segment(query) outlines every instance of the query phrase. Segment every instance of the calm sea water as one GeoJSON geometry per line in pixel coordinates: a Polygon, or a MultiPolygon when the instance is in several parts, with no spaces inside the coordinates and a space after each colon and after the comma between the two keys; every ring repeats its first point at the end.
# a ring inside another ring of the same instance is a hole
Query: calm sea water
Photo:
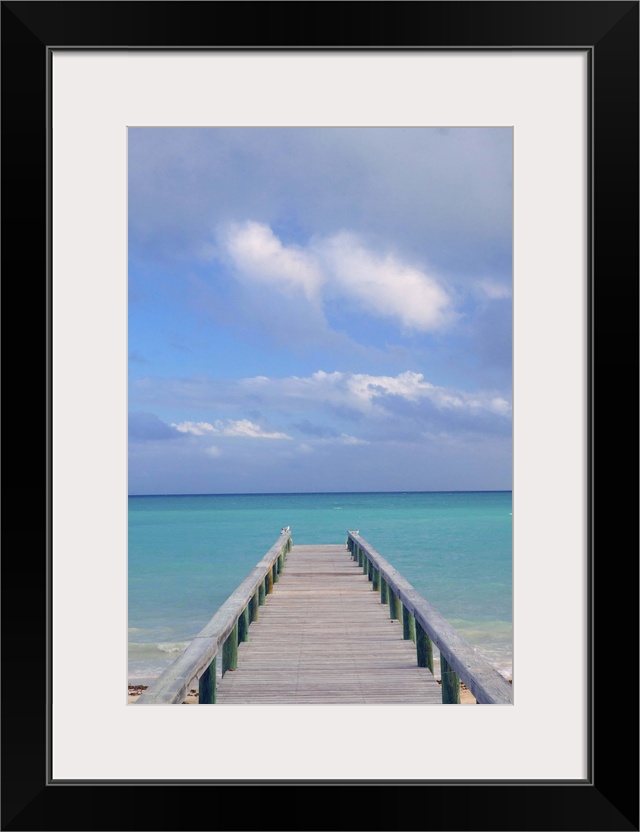
{"type": "Polygon", "coordinates": [[[294,544],[344,543],[348,529],[355,529],[446,617],[453,626],[506,677],[512,674],[512,492],[410,492],[406,493],[363,493],[161,496],[135,496],[129,498],[128,571],[129,683],[147,683],[160,674],[180,653],[274,543],[284,526],[290,526],[294,544]]]}

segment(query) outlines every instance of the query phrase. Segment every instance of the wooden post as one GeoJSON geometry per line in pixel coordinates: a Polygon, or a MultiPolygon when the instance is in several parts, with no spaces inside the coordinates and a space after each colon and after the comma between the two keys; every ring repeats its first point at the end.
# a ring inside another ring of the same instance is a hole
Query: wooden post
{"type": "Polygon", "coordinates": [[[373,571],[373,575],[372,579],[373,587],[372,587],[374,591],[378,591],[380,587],[380,577],[378,569],[374,568],[373,571]]]}
{"type": "Polygon", "coordinates": [[[271,594],[273,591],[273,570],[270,568],[267,572],[265,580],[266,584],[265,588],[266,590],[266,594],[271,594]]]}
{"type": "Polygon", "coordinates": [[[259,586],[258,593],[259,601],[259,605],[264,605],[266,600],[266,587],[267,581],[266,576],[259,586]]]}
{"type": "Polygon", "coordinates": [[[250,621],[253,622],[258,620],[259,610],[258,612],[259,604],[259,588],[251,599],[249,603],[249,613],[250,621]]]}
{"type": "Polygon", "coordinates": [[[389,595],[388,584],[384,578],[380,577],[380,581],[381,603],[383,604],[387,604],[389,595]]]}
{"type": "Polygon", "coordinates": [[[364,556],[363,551],[358,545],[357,550],[358,560],[358,564],[361,568],[363,565],[363,560],[364,556]]]}
{"type": "Polygon", "coordinates": [[[415,628],[415,622],[414,617],[408,609],[402,603],[403,640],[409,640],[416,641],[415,628]]]}
{"type": "Polygon", "coordinates": [[[237,670],[238,636],[238,624],[236,621],[236,624],[224,643],[223,648],[223,653],[222,676],[226,673],[227,670],[237,670]]]}
{"type": "Polygon", "coordinates": [[[390,618],[393,620],[399,619],[399,614],[398,607],[399,601],[395,594],[391,588],[389,588],[388,593],[390,618]]]}
{"type": "Polygon", "coordinates": [[[368,576],[368,580],[371,582],[373,581],[373,577],[374,567],[371,561],[369,561],[368,564],[367,572],[368,576]]]}
{"type": "Polygon", "coordinates": [[[276,560],[273,564],[271,570],[273,577],[273,581],[274,583],[279,581],[277,558],[276,560]]]}
{"type": "Polygon", "coordinates": [[[441,652],[440,656],[442,699],[443,704],[460,704],[460,681],[458,676],[450,667],[445,657],[441,652]]]}
{"type": "Polygon", "coordinates": [[[278,573],[282,573],[284,566],[284,555],[282,552],[278,557],[277,561],[278,565],[278,573]]]}
{"type": "Polygon", "coordinates": [[[365,556],[364,555],[363,562],[363,574],[367,577],[368,573],[370,565],[369,559],[365,556]]]}
{"type": "Polygon", "coordinates": [[[212,661],[199,680],[199,704],[214,704],[216,701],[216,658],[215,655],[212,661]]]}
{"type": "Polygon", "coordinates": [[[239,642],[245,642],[249,640],[249,605],[247,605],[242,612],[238,620],[238,638],[239,642]]]}
{"type": "Polygon", "coordinates": [[[433,655],[432,641],[422,627],[419,622],[415,622],[416,637],[417,663],[418,667],[428,667],[433,675],[434,672],[433,655]]]}

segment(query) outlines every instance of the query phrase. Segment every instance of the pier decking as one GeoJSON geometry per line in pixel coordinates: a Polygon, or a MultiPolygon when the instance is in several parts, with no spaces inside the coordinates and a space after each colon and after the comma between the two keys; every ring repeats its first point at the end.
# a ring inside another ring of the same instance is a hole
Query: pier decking
{"type": "Polygon", "coordinates": [[[389,607],[381,604],[379,594],[372,591],[372,584],[343,545],[295,545],[287,557],[286,566],[249,631],[249,641],[239,644],[237,669],[224,675],[217,687],[217,704],[251,703],[255,704],[390,703],[441,704],[441,688],[428,668],[416,666],[415,646],[411,640],[404,640],[402,623],[389,617],[389,607]]]}
{"type": "Polygon", "coordinates": [[[139,697],[138,704],[181,704],[197,683],[199,704],[312,704],[381,703],[460,704],[460,685],[464,683],[478,704],[513,704],[512,687],[450,624],[383,556],[355,531],[348,531],[346,545],[293,545],[290,528],[285,527],[280,537],[171,666],[139,697]],[[440,684],[434,675],[434,652],[439,654],[440,684]]]}

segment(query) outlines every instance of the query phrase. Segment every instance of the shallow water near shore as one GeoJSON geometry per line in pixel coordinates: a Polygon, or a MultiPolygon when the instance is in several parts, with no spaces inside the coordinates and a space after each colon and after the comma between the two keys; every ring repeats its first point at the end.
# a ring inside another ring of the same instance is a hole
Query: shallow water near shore
{"type": "Polygon", "coordinates": [[[508,492],[443,492],[150,496],[129,496],[128,567],[128,684],[147,684],[171,664],[279,537],[281,528],[290,526],[294,544],[345,543],[348,529],[354,529],[391,564],[503,675],[512,676],[512,493],[508,492]]]}

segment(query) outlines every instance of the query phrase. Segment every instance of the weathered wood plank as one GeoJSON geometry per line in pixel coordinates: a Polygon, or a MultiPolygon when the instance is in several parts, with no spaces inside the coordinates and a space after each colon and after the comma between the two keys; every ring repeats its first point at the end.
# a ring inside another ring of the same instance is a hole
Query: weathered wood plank
{"type": "Polygon", "coordinates": [[[349,531],[349,535],[357,546],[363,550],[381,574],[381,578],[389,584],[389,594],[390,606],[393,594],[405,605],[447,661],[449,666],[462,680],[480,704],[513,704],[513,688],[484,657],[475,650],[430,603],[419,594],[412,585],[371,546],[356,533],[349,531]]]}
{"type": "Polygon", "coordinates": [[[321,704],[404,703],[441,704],[441,689],[430,671],[417,666],[414,646],[403,639],[402,625],[397,621],[390,621],[362,570],[345,546],[295,546],[287,559],[287,568],[262,609],[259,621],[251,626],[249,641],[238,646],[238,669],[218,682],[218,704],[288,704],[321,704]]]}

